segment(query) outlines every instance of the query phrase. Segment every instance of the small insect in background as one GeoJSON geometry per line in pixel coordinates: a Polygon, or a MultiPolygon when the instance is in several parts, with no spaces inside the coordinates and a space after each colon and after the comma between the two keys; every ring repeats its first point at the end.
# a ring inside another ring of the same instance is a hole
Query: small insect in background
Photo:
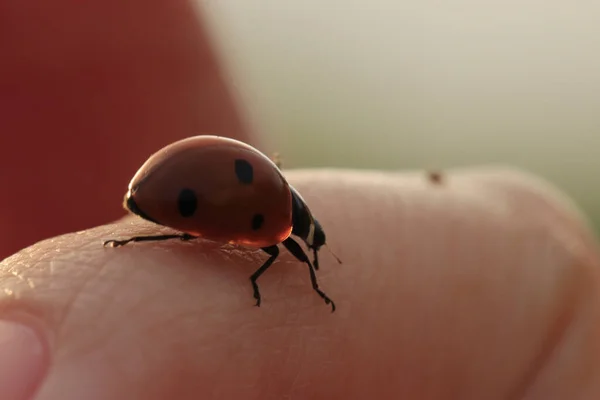
{"type": "Polygon", "coordinates": [[[428,181],[434,184],[435,185],[439,185],[443,184],[444,180],[444,177],[442,171],[436,170],[430,170],[426,172],[426,173],[428,181]]]}
{"type": "Polygon", "coordinates": [[[313,290],[335,311],[335,303],[319,288],[315,271],[319,269],[318,251],[326,244],[325,231],[297,190],[288,183],[281,171],[281,158],[276,153],[272,160],[253,147],[237,140],[218,136],[202,135],[181,140],[165,147],[150,157],[135,174],[130,183],[124,199],[124,209],[155,224],[171,228],[181,232],[176,234],[137,236],[121,240],[106,240],[104,246],[118,247],[134,242],[161,241],[175,239],[186,241],[198,238],[261,249],[270,256],[250,277],[256,307],[261,305],[261,296],[257,282],[258,278],[267,271],[279,255],[279,244],[283,245],[295,258],[307,265],[313,290]],[[313,254],[312,262],[302,247],[292,236],[299,238],[313,254]]]}

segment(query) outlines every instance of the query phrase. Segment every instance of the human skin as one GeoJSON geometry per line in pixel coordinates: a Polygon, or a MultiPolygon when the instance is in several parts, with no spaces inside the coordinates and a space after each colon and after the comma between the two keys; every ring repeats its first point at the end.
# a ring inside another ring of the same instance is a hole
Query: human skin
{"type": "MultiPolygon", "coordinates": [[[[102,240],[170,231],[134,217],[50,239],[27,248],[0,263],[0,398],[23,400],[37,391],[37,399],[282,399],[380,398],[433,399],[597,399],[600,393],[598,245],[584,218],[564,197],[535,178],[506,168],[445,171],[440,185],[429,182],[424,172],[391,173],[344,170],[284,171],[290,182],[299,190],[327,232],[329,247],[344,261],[341,265],[323,248],[318,276],[321,287],[337,304],[334,314],[311,289],[306,267],[282,250],[281,259],[259,281],[264,303],[255,308],[248,276],[267,258],[263,252],[205,241],[144,243],[117,248],[103,248],[102,240]],[[15,331],[13,321],[33,330],[14,339],[7,331],[15,331]]],[[[159,127],[148,136],[147,153],[176,138],[169,127],[174,117],[196,119],[196,106],[209,100],[193,85],[188,97],[162,84],[153,103],[159,127]],[[191,103],[184,109],[161,113],[161,107],[183,97],[191,103]]],[[[124,141],[142,162],[147,155],[137,151],[124,126],[143,127],[148,114],[135,109],[128,113],[106,110],[104,131],[115,132],[112,143],[124,141]]],[[[212,82],[219,74],[212,55],[192,62],[199,67],[184,80],[212,82]]],[[[216,113],[204,115],[206,126],[224,129],[223,115],[241,121],[231,101],[222,100],[216,113]]],[[[143,16],[185,13],[184,2],[151,2],[143,16]]],[[[202,30],[193,28],[177,40],[202,43],[202,30]]],[[[240,123],[232,135],[257,143],[261,142],[240,123]]],[[[46,122],[51,132],[70,122],[66,114],[46,122]]],[[[122,95],[127,88],[117,84],[106,88],[106,99],[122,95]]],[[[227,99],[225,84],[215,90],[210,98],[227,99]]],[[[11,3],[23,18],[36,10],[11,3]]],[[[158,24],[157,29],[183,29],[180,17],[173,26],[158,24]]],[[[123,189],[105,202],[120,204],[123,189]]],[[[82,24],[68,15],[62,15],[64,24],[82,24]]],[[[99,68],[114,61],[109,57],[98,58],[99,68]]],[[[156,84],[155,72],[145,83],[156,84]]],[[[107,147],[98,153],[102,157],[112,150],[107,147]]],[[[96,9],[87,18],[103,15],[96,9]]],[[[199,20],[189,19],[187,23],[201,25],[199,20]]],[[[173,64],[190,62],[187,56],[173,64]]],[[[87,193],[82,185],[74,193],[87,193]]],[[[121,55],[135,59],[132,51],[121,55]]],[[[130,67],[126,58],[118,65],[130,67]]],[[[119,32],[118,20],[111,27],[119,32]]]]}

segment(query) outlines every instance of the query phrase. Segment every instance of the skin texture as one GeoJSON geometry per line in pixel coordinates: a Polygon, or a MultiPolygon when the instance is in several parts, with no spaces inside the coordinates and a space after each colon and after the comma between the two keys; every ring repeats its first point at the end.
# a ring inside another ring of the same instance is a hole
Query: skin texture
{"type": "MultiPolygon", "coordinates": [[[[307,268],[282,250],[281,259],[259,280],[264,305],[256,309],[248,277],[266,257],[260,252],[203,241],[148,243],[114,249],[102,247],[102,240],[171,232],[134,217],[38,243],[0,262],[0,319],[21,321],[45,339],[47,355],[41,383],[27,388],[26,395],[38,391],[37,399],[286,399],[375,398],[443,399],[596,399],[600,397],[599,248],[583,217],[563,197],[534,178],[513,170],[445,171],[442,185],[430,183],[426,173],[396,173],[315,170],[286,172],[326,230],[330,247],[344,262],[341,266],[323,250],[318,278],[322,287],[339,306],[334,314],[310,288],[307,268]]],[[[27,195],[23,176],[34,176],[48,199],[41,211],[31,206],[29,197],[0,196],[1,208],[13,210],[4,222],[18,238],[32,231],[18,226],[39,226],[35,235],[73,229],[75,219],[85,228],[117,213],[128,180],[150,153],[200,127],[258,141],[244,129],[221,80],[198,19],[190,17],[187,2],[148,2],[130,2],[128,14],[114,1],[87,3],[79,9],[73,1],[42,7],[40,2],[1,2],[0,23],[3,56],[1,67],[15,76],[13,90],[44,105],[32,119],[30,105],[11,101],[9,114],[3,102],[1,124],[15,132],[14,139],[39,137],[40,145],[26,161],[8,150],[3,161],[23,175],[1,175],[4,183],[27,195]],[[92,105],[87,101],[81,65],[92,65],[101,77],[109,70],[140,78],[134,86],[128,78],[113,84],[105,79],[92,105]],[[67,188],[74,216],[66,220],[58,204],[67,188]],[[77,50],[70,47],[77,38],[96,39],[77,50]],[[146,27],[145,34],[130,42],[133,26],[146,27]],[[96,25],[115,30],[105,37],[92,29],[96,25]],[[108,105],[132,95],[125,109],[108,105]],[[171,62],[166,64],[148,62],[151,53],[171,62]],[[85,171],[90,181],[74,179],[73,171],[85,171]],[[156,39],[168,33],[174,35],[168,46],[156,39]],[[62,67],[47,79],[48,63],[62,67]],[[15,56],[28,52],[38,55],[25,62],[15,56]],[[57,96],[54,85],[67,89],[68,96],[57,96]],[[55,208],[58,220],[43,212],[55,208]]]]}

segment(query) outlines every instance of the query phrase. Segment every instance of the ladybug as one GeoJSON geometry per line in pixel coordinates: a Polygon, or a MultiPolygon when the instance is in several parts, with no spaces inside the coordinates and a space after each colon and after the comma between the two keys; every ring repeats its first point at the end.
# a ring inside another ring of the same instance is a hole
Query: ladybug
{"type": "Polygon", "coordinates": [[[218,136],[202,135],[187,138],[168,145],[154,154],[144,163],[131,180],[123,204],[126,210],[144,219],[176,230],[181,233],[149,236],[138,236],[123,240],[106,240],[103,246],[119,247],[131,242],[158,241],[177,239],[187,241],[198,238],[261,249],[270,256],[250,277],[257,306],[261,305],[261,297],[257,282],[258,278],[274,263],[280,253],[278,245],[282,244],[294,257],[308,266],[313,289],[335,312],[335,304],[318,286],[315,270],[319,269],[318,252],[326,242],[325,232],[299,193],[286,180],[278,166],[265,155],[250,145],[233,139],[218,136]],[[312,263],[300,245],[292,236],[298,237],[314,255],[312,263]]]}

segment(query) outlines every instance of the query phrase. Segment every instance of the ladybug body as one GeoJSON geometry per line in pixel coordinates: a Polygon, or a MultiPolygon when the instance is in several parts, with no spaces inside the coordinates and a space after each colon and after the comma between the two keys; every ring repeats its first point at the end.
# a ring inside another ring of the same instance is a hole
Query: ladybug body
{"type": "Polygon", "coordinates": [[[282,244],[300,261],[308,265],[313,288],[335,311],[335,305],[318,287],[314,270],[318,268],[318,251],[325,243],[325,233],[298,192],[286,180],[277,165],[261,152],[242,142],[224,137],[203,135],[187,138],[166,146],[150,157],[132,178],[123,205],[128,211],[156,224],[169,227],[182,233],[178,234],[134,237],[124,240],[107,240],[104,245],[121,246],[130,242],[204,238],[212,241],[235,244],[264,250],[271,257],[250,277],[258,307],[261,300],[256,281],[271,265],[279,255],[278,245],[282,244]],[[300,238],[315,256],[312,263],[298,242],[293,239],[292,235],[300,238]]]}

